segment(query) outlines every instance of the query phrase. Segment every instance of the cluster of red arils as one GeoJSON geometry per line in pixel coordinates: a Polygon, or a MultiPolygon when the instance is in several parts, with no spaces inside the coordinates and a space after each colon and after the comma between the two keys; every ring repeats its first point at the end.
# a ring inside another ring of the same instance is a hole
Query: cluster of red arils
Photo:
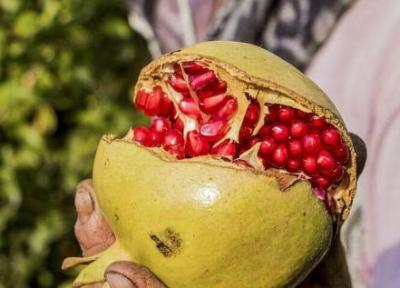
{"type": "Polygon", "coordinates": [[[158,86],[153,87],[152,91],[139,90],[135,100],[136,107],[149,116],[154,116],[150,128],[138,127],[134,129],[134,139],[147,147],[162,147],[171,153],[176,155],[179,159],[209,154],[214,154],[234,157],[237,153],[237,144],[230,141],[219,142],[229,130],[229,121],[238,109],[237,98],[227,94],[227,86],[225,81],[219,80],[214,72],[206,67],[195,62],[186,62],[174,65],[174,73],[170,75],[168,85],[182,96],[175,100],[175,107],[170,97],[158,86]],[[189,122],[194,125],[192,130],[185,132],[185,125],[190,125],[189,122]]]}
{"type": "Polygon", "coordinates": [[[241,139],[248,144],[243,146],[247,148],[260,142],[260,147],[257,155],[262,159],[265,169],[271,167],[284,169],[292,173],[301,173],[307,176],[315,188],[327,189],[333,183],[339,182],[343,177],[345,170],[345,166],[349,159],[349,151],[337,128],[329,124],[323,119],[314,114],[309,113],[287,106],[275,104],[268,105],[269,111],[264,120],[264,125],[259,131],[256,136],[250,136],[259,115],[259,106],[255,101],[254,104],[249,106],[246,114],[250,115],[241,128],[241,139]]]}
{"type": "Polygon", "coordinates": [[[242,154],[252,148],[255,144],[259,143],[258,157],[262,162],[266,170],[271,167],[281,169],[304,176],[309,179],[314,187],[326,191],[331,185],[340,181],[345,173],[345,166],[349,157],[349,151],[338,130],[323,119],[314,114],[305,112],[285,105],[260,103],[255,99],[250,99],[244,118],[240,125],[238,142],[225,137],[230,129],[231,121],[238,109],[238,100],[233,96],[228,94],[226,82],[218,78],[214,71],[200,63],[189,61],[174,65],[174,72],[169,75],[168,85],[179,97],[168,95],[158,84],[150,90],[140,89],[135,98],[136,107],[147,115],[153,117],[150,127],[134,127],[133,136],[134,140],[148,147],[162,147],[167,151],[175,155],[178,159],[195,157],[201,155],[218,155],[232,160],[239,159],[242,154]],[[264,119],[264,124],[258,131],[254,131],[261,116],[260,105],[267,105],[269,110],[264,119]]]}

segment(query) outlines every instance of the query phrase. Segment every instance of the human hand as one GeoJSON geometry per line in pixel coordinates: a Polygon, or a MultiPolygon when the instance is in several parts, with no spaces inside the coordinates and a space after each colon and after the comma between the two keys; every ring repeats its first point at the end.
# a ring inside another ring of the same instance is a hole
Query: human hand
{"type": "MultiPolygon", "coordinates": [[[[77,218],[74,229],[75,233],[84,256],[91,256],[104,250],[108,247],[115,241],[115,237],[113,233],[101,213],[91,179],[86,179],[79,183],[76,189],[75,196],[75,205],[77,213],[77,218]]],[[[107,267],[104,277],[110,288],[167,288],[156,276],[143,266],[124,261],[121,261],[113,263],[107,267]]],[[[95,283],[85,287],[89,288],[102,288],[104,283],[95,283]]]]}

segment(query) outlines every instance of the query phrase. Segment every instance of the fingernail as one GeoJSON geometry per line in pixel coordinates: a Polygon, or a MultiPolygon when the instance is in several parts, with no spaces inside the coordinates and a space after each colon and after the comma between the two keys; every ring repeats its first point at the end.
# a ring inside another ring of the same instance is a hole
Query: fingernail
{"type": "Polygon", "coordinates": [[[81,221],[85,222],[89,216],[93,213],[94,209],[94,205],[93,204],[94,202],[88,190],[82,190],[81,191],[77,191],[75,199],[75,205],[78,216],[81,221]]]}

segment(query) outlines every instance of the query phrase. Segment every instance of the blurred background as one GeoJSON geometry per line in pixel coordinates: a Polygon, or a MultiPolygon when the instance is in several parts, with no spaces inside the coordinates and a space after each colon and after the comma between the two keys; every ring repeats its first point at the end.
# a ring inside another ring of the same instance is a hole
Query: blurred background
{"type": "Polygon", "coordinates": [[[341,234],[345,248],[354,287],[400,288],[400,217],[398,188],[400,184],[398,144],[400,140],[400,50],[398,46],[400,34],[400,1],[385,0],[186,0],[0,0],[0,287],[69,287],[76,271],[61,272],[60,266],[64,257],[81,254],[73,233],[73,225],[76,217],[73,201],[75,187],[80,180],[90,177],[93,158],[98,140],[105,133],[124,134],[128,128],[145,120],[131,106],[132,89],[140,69],[154,57],[196,42],[208,40],[233,40],[252,43],[268,49],[305,72],[321,86],[337,105],[350,131],[357,133],[367,144],[369,159],[359,182],[358,194],[350,217],[341,234]]]}
{"type": "Polygon", "coordinates": [[[64,0],[40,0],[36,1],[0,0],[0,7],[0,287],[56,287],[71,277],[68,273],[60,272],[60,265],[66,256],[81,254],[73,233],[73,224],[76,216],[73,204],[73,195],[76,184],[84,178],[90,177],[92,161],[99,137],[108,132],[119,134],[126,132],[129,127],[142,120],[131,106],[131,91],[139,70],[150,59],[145,41],[129,27],[125,2],[117,0],[96,0],[88,1],[64,0]]]}

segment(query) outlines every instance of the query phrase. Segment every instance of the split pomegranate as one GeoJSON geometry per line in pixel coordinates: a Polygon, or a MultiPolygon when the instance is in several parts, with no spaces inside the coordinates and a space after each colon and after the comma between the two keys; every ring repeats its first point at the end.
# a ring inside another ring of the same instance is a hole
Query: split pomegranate
{"type": "MultiPolygon", "coordinates": [[[[138,90],[135,100],[136,107],[147,115],[155,117],[149,129],[142,127],[134,128],[133,139],[147,147],[162,147],[180,159],[209,154],[222,157],[231,161],[240,160],[242,155],[249,151],[255,144],[259,143],[256,153],[265,170],[272,168],[284,170],[309,180],[321,196],[320,189],[328,190],[336,186],[342,178],[348,159],[348,150],[338,129],[318,116],[289,106],[271,103],[258,103],[256,95],[247,94],[248,101],[246,111],[240,122],[230,121],[238,111],[238,101],[233,91],[229,93],[227,83],[205,64],[198,61],[185,61],[174,63],[172,72],[165,74],[167,85],[163,90],[159,85],[138,90]],[[229,134],[231,129],[240,131],[238,138],[229,134]],[[264,106],[265,115],[261,115],[261,105],[264,106]],[[174,97],[170,93],[168,88],[173,90],[174,97]],[[261,118],[261,126],[256,127],[261,118]],[[241,125],[238,128],[231,125],[241,125]]],[[[251,167],[259,167],[254,163],[244,160],[251,167]]]]}
{"type": "Polygon", "coordinates": [[[331,245],[336,229],[348,215],[356,188],[356,157],[353,144],[338,111],[329,99],[313,82],[292,66],[265,50],[252,45],[234,42],[217,41],[203,43],[164,55],[143,69],[135,86],[134,101],[136,107],[150,118],[150,126],[133,128],[123,139],[107,134],[100,141],[94,162],[93,181],[100,209],[115,235],[115,243],[102,253],[88,258],[68,258],[65,267],[86,262],[90,263],[75,280],[74,287],[103,282],[106,269],[111,262],[130,261],[147,267],[169,288],[213,288],[296,287],[321,260],[331,245]]]}

